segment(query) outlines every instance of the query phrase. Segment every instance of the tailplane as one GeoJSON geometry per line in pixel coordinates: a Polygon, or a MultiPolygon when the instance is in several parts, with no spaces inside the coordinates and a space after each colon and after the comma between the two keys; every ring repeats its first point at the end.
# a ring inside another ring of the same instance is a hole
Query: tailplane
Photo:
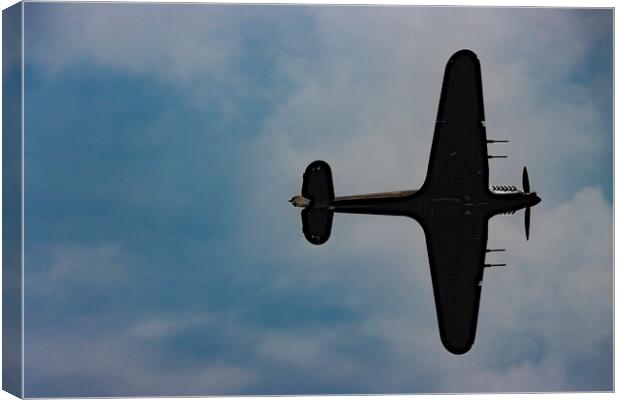
{"type": "Polygon", "coordinates": [[[313,244],[318,245],[325,243],[330,238],[331,229],[333,218],[333,211],[326,208],[314,208],[310,207],[301,211],[302,224],[302,228],[304,235],[309,242],[313,244]]]}
{"type": "Polygon", "coordinates": [[[304,235],[309,242],[318,245],[325,243],[330,237],[331,229],[333,218],[333,212],[330,208],[330,204],[334,198],[334,190],[331,169],[327,163],[323,161],[314,161],[307,167],[303,176],[302,193],[303,198],[308,199],[308,204],[301,214],[302,220],[302,227],[304,235]]]}
{"type": "Polygon", "coordinates": [[[304,173],[303,178],[302,190],[301,192],[302,196],[310,200],[312,205],[328,205],[334,198],[334,192],[331,168],[326,162],[318,160],[309,164],[304,173]]]}

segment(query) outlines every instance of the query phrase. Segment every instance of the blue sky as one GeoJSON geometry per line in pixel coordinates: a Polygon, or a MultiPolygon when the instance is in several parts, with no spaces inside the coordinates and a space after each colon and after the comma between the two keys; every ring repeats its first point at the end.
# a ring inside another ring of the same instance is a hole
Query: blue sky
{"type": "Polygon", "coordinates": [[[25,382],[26,396],[286,394],[605,390],[612,389],[612,122],[612,13],[608,10],[372,7],[232,6],[26,3],[25,169],[26,173],[25,382]],[[285,201],[300,190],[302,169],[313,159],[324,159],[332,165],[337,195],[419,187],[425,174],[444,65],[451,54],[462,48],[472,48],[481,58],[488,136],[512,140],[495,152],[511,157],[490,164],[492,184],[518,184],[524,163],[543,201],[533,212],[532,241],[525,243],[521,215],[494,218],[489,228],[489,246],[510,249],[493,261],[509,263],[510,268],[485,274],[476,343],[470,352],[460,358],[445,351],[439,339],[423,232],[413,221],[392,218],[337,215],[330,241],[320,248],[304,242],[298,213],[285,201]]]}

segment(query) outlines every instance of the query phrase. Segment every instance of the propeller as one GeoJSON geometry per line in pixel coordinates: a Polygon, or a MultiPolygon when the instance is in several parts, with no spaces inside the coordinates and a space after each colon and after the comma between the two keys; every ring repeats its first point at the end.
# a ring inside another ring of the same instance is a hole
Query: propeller
{"type": "Polygon", "coordinates": [[[530,192],[529,178],[528,174],[527,169],[528,168],[524,167],[523,172],[523,186],[525,194],[530,192]]]}
{"type": "Polygon", "coordinates": [[[525,211],[525,226],[526,240],[529,240],[530,219],[530,207],[527,207],[525,211]]]}
{"type": "MultiPolygon", "coordinates": [[[[530,220],[530,207],[528,206],[525,211],[525,228],[526,240],[529,240],[530,220]]],[[[527,193],[526,194],[530,192],[530,188],[528,172],[526,167],[524,167],[523,172],[523,185],[524,193],[527,193]]]]}

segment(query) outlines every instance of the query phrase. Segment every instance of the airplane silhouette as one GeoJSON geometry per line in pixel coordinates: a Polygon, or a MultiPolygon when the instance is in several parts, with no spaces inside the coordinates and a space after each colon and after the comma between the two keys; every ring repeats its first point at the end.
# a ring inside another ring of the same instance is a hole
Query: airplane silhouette
{"type": "Polygon", "coordinates": [[[329,239],[334,212],[412,217],[422,226],[426,239],[441,341],[447,350],[455,354],[462,354],[468,351],[474,343],[484,267],[505,266],[505,264],[485,264],[485,253],[505,249],[487,249],[488,219],[499,214],[511,214],[525,207],[525,233],[529,241],[530,208],[542,201],[535,192],[530,192],[527,169],[523,168],[523,191],[518,190],[513,186],[489,186],[488,159],[506,157],[487,155],[487,143],[507,142],[504,140],[487,140],[485,126],[480,66],[477,56],[470,50],[460,50],[451,57],[446,65],[426,180],[420,189],[340,197],[335,197],[330,166],[324,161],[313,161],[304,172],[301,194],[289,200],[294,206],[304,208],[301,212],[303,232],[308,241],[317,245],[325,243],[329,239]]]}

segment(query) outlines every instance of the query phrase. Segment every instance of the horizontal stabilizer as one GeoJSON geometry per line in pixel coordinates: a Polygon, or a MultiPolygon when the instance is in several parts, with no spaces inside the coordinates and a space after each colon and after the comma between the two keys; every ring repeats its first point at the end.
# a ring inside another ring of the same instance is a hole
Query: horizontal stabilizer
{"type": "Polygon", "coordinates": [[[304,235],[309,242],[318,245],[325,243],[330,238],[331,229],[333,218],[333,211],[327,208],[307,208],[301,211],[302,227],[304,235]]]}
{"type": "Polygon", "coordinates": [[[303,176],[302,191],[302,197],[309,199],[309,205],[301,212],[303,233],[308,241],[319,246],[329,240],[333,218],[333,212],[329,207],[331,202],[335,197],[334,192],[332,175],[330,166],[324,161],[317,160],[309,164],[303,176]]]}
{"type": "Polygon", "coordinates": [[[310,200],[313,205],[326,205],[334,199],[334,192],[331,168],[326,162],[318,160],[309,164],[303,176],[302,193],[301,191],[302,196],[310,200]]]}

